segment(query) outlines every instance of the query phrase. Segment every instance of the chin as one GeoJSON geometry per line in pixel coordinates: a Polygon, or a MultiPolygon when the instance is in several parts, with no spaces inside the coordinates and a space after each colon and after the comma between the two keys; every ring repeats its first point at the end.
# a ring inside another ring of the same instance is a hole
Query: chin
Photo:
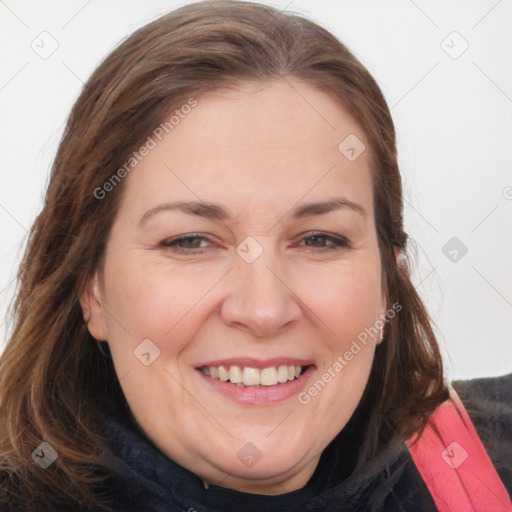
{"type": "Polygon", "coordinates": [[[306,447],[301,439],[291,440],[289,436],[276,436],[272,439],[273,434],[269,435],[268,428],[264,435],[247,437],[244,439],[256,439],[252,441],[231,441],[225,449],[219,452],[208,454],[213,464],[223,472],[231,475],[231,477],[247,480],[255,485],[261,480],[261,485],[265,482],[268,487],[268,481],[283,478],[297,472],[299,466],[307,463],[306,457],[311,451],[312,447],[306,447]]]}
{"type": "Polygon", "coordinates": [[[268,494],[278,494],[290,491],[295,489],[285,489],[280,486],[279,482],[284,481],[289,479],[291,474],[296,474],[299,468],[298,465],[301,461],[295,456],[283,456],[283,453],[274,453],[271,455],[261,453],[260,458],[255,458],[251,461],[241,462],[238,458],[231,459],[227,462],[225,457],[218,460],[219,464],[217,467],[225,474],[230,475],[223,481],[217,483],[212,481],[211,483],[225,487],[231,487],[246,492],[268,494]],[[277,485],[276,493],[268,491],[277,485]]]}

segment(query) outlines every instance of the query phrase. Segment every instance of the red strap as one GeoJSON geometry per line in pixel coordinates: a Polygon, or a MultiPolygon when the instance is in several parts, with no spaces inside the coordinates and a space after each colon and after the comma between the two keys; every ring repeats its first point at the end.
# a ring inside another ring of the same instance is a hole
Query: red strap
{"type": "Polygon", "coordinates": [[[449,399],[438,407],[432,415],[418,443],[412,445],[416,435],[407,441],[410,453],[440,512],[512,512],[512,504],[507,492],[485,450],[464,407],[455,390],[451,389],[449,399]],[[432,422],[437,427],[440,437],[432,427],[432,422]]]}

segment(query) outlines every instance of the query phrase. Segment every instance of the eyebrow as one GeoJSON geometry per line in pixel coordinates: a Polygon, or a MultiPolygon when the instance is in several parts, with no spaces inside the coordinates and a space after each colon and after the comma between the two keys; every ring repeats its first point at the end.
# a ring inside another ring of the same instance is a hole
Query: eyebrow
{"type": "MultiPolygon", "coordinates": [[[[164,211],[180,211],[184,213],[214,220],[218,220],[222,221],[229,220],[231,216],[224,207],[212,203],[197,201],[178,201],[159,205],[145,212],[139,221],[139,225],[143,224],[150,218],[164,211]]],[[[301,218],[329,213],[333,211],[344,209],[348,209],[357,213],[362,216],[365,221],[367,218],[367,213],[363,206],[344,197],[340,197],[324,202],[316,202],[303,204],[294,208],[291,213],[293,218],[301,218]]]]}
{"type": "Polygon", "coordinates": [[[154,216],[161,212],[177,210],[185,213],[215,220],[226,220],[230,218],[230,216],[226,209],[218,205],[211,203],[196,201],[185,202],[181,201],[165,203],[148,210],[142,217],[139,222],[139,225],[144,224],[149,218],[154,216]]]}
{"type": "Polygon", "coordinates": [[[319,215],[342,209],[348,209],[360,214],[366,221],[367,213],[363,206],[346,198],[342,197],[340,198],[336,198],[325,202],[311,203],[307,203],[297,207],[294,209],[292,214],[294,218],[301,218],[306,216],[319,215]]]}

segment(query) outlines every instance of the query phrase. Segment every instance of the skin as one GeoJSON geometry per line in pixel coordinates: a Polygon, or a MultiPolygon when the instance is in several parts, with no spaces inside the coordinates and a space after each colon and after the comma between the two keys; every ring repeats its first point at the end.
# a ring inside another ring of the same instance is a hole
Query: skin
{"type": "Polygon", "coordinates": [[[214,391],[195,367],[201,362],[238,357],[270,358],[287,357],[306,359],[315,363],[302,389],[307,390],[348,348],[364,329],[372,326],[387,309],[381,286],[381,268],[374,219],[369,149],[351,163],[338,149],[340,142],[353,132],[369,147],[364,133],[339,102],[308,85],[292,79],[262,84],[247,84],[198,98],[198,104],[125,179],[122,201],[107,244],[104,262],[80,300],[91,335],[109,343],[118,378],[134,417],[147,436],[163,453],[207,482],[250,493],[279,494],[303,487],[315,471],[321,452],[349,420],[359,402],[367,382],[379,336],[374,337],[308,404],[299,403],[296,395],[275,404],[244,405],[214,391]],[[221,221],[173,210],[154,214],[142,226],[138,223],[146,211],[166,202],[200,200],[222,205],[232,217],[221,221]],[[309,202],[322,202],[342,196],[364,207],[366,217],[349,208],[293,219],[291,209],[309,202]],[[160,349],[160,356],[146,367],[133,354],[143,339],[149,339],[160,349]],[[238,245],[250,235],[264,250],[254,262],[248,263],[235,252],[238,245]],[[261,459],[250,468],[241,462],[236,453],[250,441],[261,453],[261,459]],[[160,243],[191,232],[206,237],[188,245],[165,247],[160,243]],[[348,238],[350,246],[340,248],[324,237],[310,239],[312,230],[348,238]]]}

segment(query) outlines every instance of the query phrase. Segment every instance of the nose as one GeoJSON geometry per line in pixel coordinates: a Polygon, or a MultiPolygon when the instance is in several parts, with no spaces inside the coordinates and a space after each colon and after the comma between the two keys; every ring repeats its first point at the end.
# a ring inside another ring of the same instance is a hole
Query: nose
{"type": "Polygon", "coordinates": [[[264,257],[264,252],[257,260],[251,263],[247,263],[241,259],[236,262],[235,267],[229,276],[229,290],[222,304],[220,312],[222,320],[227,326],[239,329],[259,338],[272,337],[280,333],[287,327],[298,321],[303,316],[299,300],[287,282],[287,273],[269,258],[264,257]]]}

